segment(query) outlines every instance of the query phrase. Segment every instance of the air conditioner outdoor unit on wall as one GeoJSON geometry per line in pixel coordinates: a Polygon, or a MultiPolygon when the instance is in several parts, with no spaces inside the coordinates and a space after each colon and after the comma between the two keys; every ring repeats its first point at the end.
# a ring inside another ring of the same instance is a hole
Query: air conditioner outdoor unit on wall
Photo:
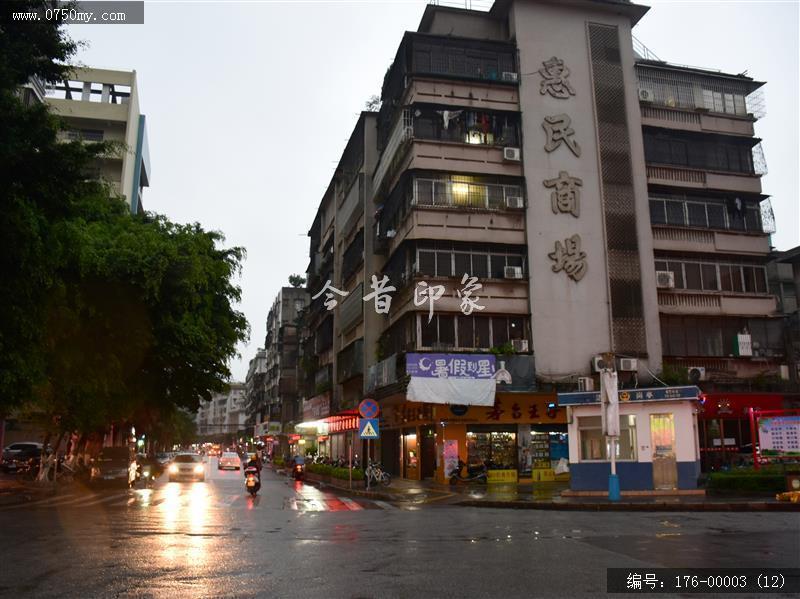
{"type": "Polygon", "coordinates": [[[502,72],[501,79],[506,82],[518,82],[519,78],[518,73],[514,72],[502,72]]]}
{"type": "Polygon", "coordinates": [[[524,339],[512,339],[512,345],[515,352],[520,353],[524,353],[529,351],[529,347],[528,340],[524,339]]]}
{"type": "Polygon", "coordinates": [[[675,279],[673,271],[656,271],[656,278],[657,288],[662,289],[673,289],[675,286],[675,279]]]}
{"type": "Polygon", "coordinates": [[[706,371],[705,367],[693,366],[687,367],[689,380],[691,383],[695,383],[706,380],[706,371]]]}
{"type": "Polygon", "coordinates": [[[509,208],[521,209],[524,208],[524,199],[520,196],[507,196],[506,199],[506,206],[509,208]]]}
{"type": "Polygon", "coordinates": [[[598,373],[611,365],[607,365],[601,355],[597,355],[592,358],[591,362],[591,366],[592,372],[598,373]]]}
{"type": "Polygon", "coordinates": [[[523,275],[522,268],[517,266],[504,266],[504,278],[509,279],[522,279],[523,275]]]}
{"type": "Polygon", "coordinates": [[[520,153],[520,149],[513,147],[503,147],[503,159],[507,161],[513,161],[518,162],[521,160],[520,153]]]}
{"type": "Polygon", "coordinates": [[[639,88],[639,100],[642,102],[652,103],[655,99],[653,91],[649,89],[643,88],[639,88]]]}
{"type": "Polygon", "coordinates": [[[638,369],[638,360],[630,358],[621,358],[619,361],[619,366],[618,370],[625,372],[636,372],[638,369]]]}
{"type": "Polygon", "coordinates": [[[594,391],[594,380],[590,377],[578,377],[578,390],[580,391],[587,392],[594,391]]]}

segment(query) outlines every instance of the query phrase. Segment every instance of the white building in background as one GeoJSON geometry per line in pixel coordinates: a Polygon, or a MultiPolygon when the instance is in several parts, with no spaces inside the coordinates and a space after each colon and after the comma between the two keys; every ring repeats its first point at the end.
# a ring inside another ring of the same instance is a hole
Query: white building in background
{"type": "Polygon", "coordinates": [[[199,436],[229,434],[234,434],[245,428],[246,412],[246,403],[245,384],[238,382],[229,383],[229,389],[221,393],[213,393],[210,401],[201,401],[196,417],[197,431],[199,436]]]}

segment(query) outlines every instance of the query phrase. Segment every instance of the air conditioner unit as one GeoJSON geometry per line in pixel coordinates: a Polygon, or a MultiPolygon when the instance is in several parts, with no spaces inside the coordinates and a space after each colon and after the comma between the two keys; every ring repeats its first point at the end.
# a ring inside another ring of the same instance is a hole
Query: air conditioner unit
{"type": "Polygon", "coordinates": [[[625,372],[636,372],[638,369],[638,360],[630,358],[621,358],[619,361],[619,366],[618,370],[625,372]]]}
{"type": "Polygon", "coordinates": [[[593,378],[589,377],[578,377],[578,391],[589,392],[594,391],[594,382],[593,378]]]}
{"type": "Polygon", "coordinates": [[[503,147],[503,159],[507,161],[513,161],[518,162],[521,160],[520,153],[520,149],[513,147],[503,147]]]}
{"type": "Polygon", "coordinates": [[[639,98],[640,102],[644,102],[651,103],[655,100],[654,94],[652,90],[643,88],[639,88],[639,98]]]}
{"type": "Polygon", "coordinates": [[[512,345],[515,352],[520,353],[524,353],[529,351],[529,345],[528,340],[524,339],[512,339],[512,345]]]}
{"type": "Polygon", "coordinates": [[[607,367],[607,366],[602,356],[598,355],[592,357],[591,366],[593,372],[598,373],[607,367]]]}
{"type": "Polygon", "coordinates": [[[504,269],[504,278],[509,279],[522,279],[523,277],[522,267],[514,266],[505,266],[504,269]]]}
{"type": "Polygon", "coordinates": [[[662,289],[675,289],[675,280],[674,273],[670,271],[656,271],[656,278],[657,288],[662,289]]]}
{"type": "Polygon", "coordinates": [[[706,380],[706,371],[705,367],[693,366],[687,367],[688,373],[688,377],[691,383],[695,383],[706,380]]]}
{"type": "Polygon", "coordinates": [[[518,82],[519,78],[518,73],[514,72],[502,72],[501,79],[506,82],[518,82]]]}
{"type": "Polygon", "coordinates": [[[396,231],[393,229],[389,229],[391,230],[387,230],[386,235],[387,238],[390,239],[395,237],[396,235],[396,231]]]}
{"type": "Polygon", "coordinates": [[[506,206],[509,208],[521,209],[524,208],[524,199],[520,196],[507,196],[506,199],[506,206]]]}

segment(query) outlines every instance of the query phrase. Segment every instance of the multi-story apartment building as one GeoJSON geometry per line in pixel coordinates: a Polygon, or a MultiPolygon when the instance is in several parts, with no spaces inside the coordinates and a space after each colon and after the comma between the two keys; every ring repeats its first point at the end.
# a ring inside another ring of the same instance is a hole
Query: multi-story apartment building
{"type": "MultiPolygon", "coordinates": [[[[91,68],[75,68],[71,79],[61,82],[47,89],[46,101],[53,112],[63,118],[69,127],[62,135],[64,140],[81,140],[85,142],[115,142],[118,147],[95,163],[95,174],[109,183],[115,193],[124,199],[134,214],[143,211],[142,198],[143,188],[148,186],[151,174],[146,129],[145,115],[140,114],[135,70],[130,72],[91,68]]],[[[26,93],[38,93],[38,81],[28,84],[26,93]]]]}
{"type": "Polygon", "coordinates": [[[266,423],[267,430],[280,433],[278,437],[282,453],[288,449],[289,434],[293,434],[295,424],[300,422],[301,408],[298,403],[297,380],[298,350],[298,317],[308,303],[305,288],[283,287],[276,297],[268,314],[265,347],[264,404],[261,411],[262,422],[266,423]]]}
{"type": "MultiPolygon", "coordinates": [[[[382,402],[381,439],[374,452],[391,472],[410,478],[444,477],[449,452],[525,476],[566,456],[566,411],[556,405],[555,390],[596,387],[599,354],[614,353],[622,387],[642,387],[660,376],[699,383],[709,391],[730,390],[782,363],[781,319],[766,280],[771,210],[759,182],[765,166],[753,125],[759,114],[759,83],[746,76],[672,65],[635,50],[631,29],[649,9],[626,1],[496,0],[489,12],[428,5],[417,32],[406,32],[383,82],[380,112],[362,115],[312,225],[307,354],[317,393],[332,391],[330,423],[349,427],[357,399],[369,394],[382,402]],[[472,396],[481,385],[461,386],[457,369],[475,369],[488,358],[491,365],[493,406],[472,396]],[[393,287],[390,308],[376,315],[369,296],[373,274],[393,287]],[[364,171],[363,241],[349,202],[364,171]],[[445,391],[422,382],[431,368],[449,369],[453,389],[445,391]],[[359,352],[363,366],[351,366],[359,352]]],[[[634,406],[624,420],[622,459],[645,463],[664,458],[645,441],[660,426],[680,449],[672,454],[675,485],[694,486],[700,458],[691,439],[699,425],[691,409],[677,408],[670,419],[649,413],[662,408],[634,406]]],[[[594,442],[600,417],[587,417],[568,441],[573,474],[584,484],[609,465],[587,463],[608,457],[604,444],[594,442]]]]}
{"type": "Polygon", "coordinates": [[[245,381],[245,393],[247,400],[247,425],[252,426],[262,422],[263,416],[267,411],[266,392],[266,350],[262,348],[258,348],[255,356],[250,360],[248,370],[245,381]]]}
{"type": "Polygon", "coordinates": [[[197,435],[222,440],[234,440],[238,434],[244,432],[246,417],[246,404],[245,383],[231,382],[227,391],[219,393],[213,393],[210,401],[202,401],[196,414],[197,435]]]}

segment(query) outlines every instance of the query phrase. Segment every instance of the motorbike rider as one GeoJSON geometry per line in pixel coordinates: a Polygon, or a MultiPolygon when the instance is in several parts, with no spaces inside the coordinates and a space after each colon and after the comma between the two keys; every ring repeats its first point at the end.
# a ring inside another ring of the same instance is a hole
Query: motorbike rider
{"type": "Polygon", "coordinates": [[[256,452],[250,458],[243,469],[243,471],[250,467],[254,467],[258,470],[258,474],[260,478],[262,467],[262,462],[260,458],[256,452]]]}

